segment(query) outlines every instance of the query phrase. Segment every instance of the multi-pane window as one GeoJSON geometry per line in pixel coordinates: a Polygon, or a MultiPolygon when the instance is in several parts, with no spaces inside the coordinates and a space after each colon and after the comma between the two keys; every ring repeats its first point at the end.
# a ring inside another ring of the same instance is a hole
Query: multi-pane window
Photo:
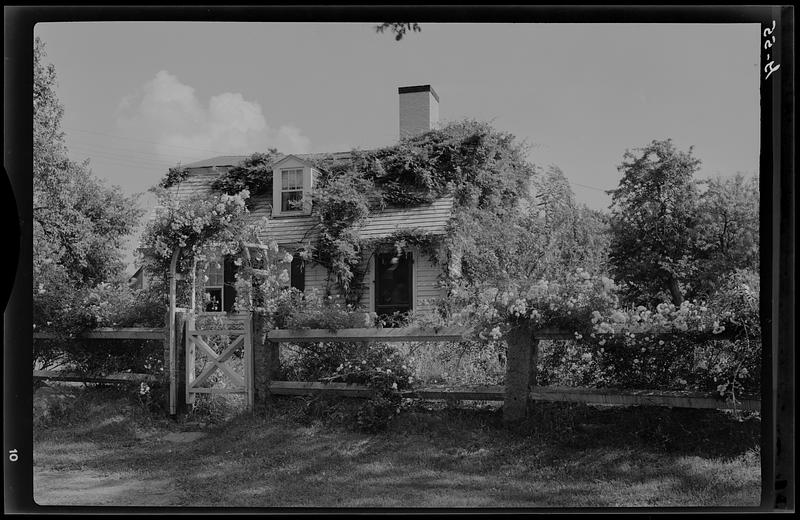
{"type": "Polygon", "coordinates": [[[281,211],[285,212],[302,210],[301,204],[303,193],[303,168],[294,168],[281,170],[281,211]]]}
{"type": "Polygon", "coordinates": [[[211,259],[208,263],[205,272],[206,277],[204,290],[205,302],[204,308],[206,312],[229,312],[233,310],[233,306],[236,298],[236,287],[235,289],[237,267],[230,257],[223,258],[222,256],[211,259]]]}
{"type": "Polygon", "coordinates": [[[220,259],[215,259],[210,261],[206,270],[206,275],[208,278],[205,285],[206,304],[204,309],[208,312],[218,312],[223,310],[224,288],[224,262],[220,259]]]}

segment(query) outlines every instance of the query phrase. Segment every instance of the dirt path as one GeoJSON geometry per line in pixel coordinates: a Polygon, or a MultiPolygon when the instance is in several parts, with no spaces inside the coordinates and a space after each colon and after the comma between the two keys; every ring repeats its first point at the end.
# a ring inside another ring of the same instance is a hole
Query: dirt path
{"type": "Polygon", "coordinates": [[[96,505],[119,506],[163,506],[176,504],[177,494],[170,482],[166,480],[136,480],[113,474],[104,474],[94,471],[58,471],[46,470],[38,471],[34,468],[34,501],[40,505],[96,505]]]}
{"type": "MultiPolygon", "coordinates": [[[[34,501],[40,505],[94,505],[117,506],[159,506],[178,505],[180,499],[178,491],[169,480],[144,480],[131,478],[123,474],[105,473],[90,470],[74,471],[60,471],[34,468],[34,501]]],[[[162,441],[177,443],[191,442],[204,436],[204,432],[175,432],[162,437],[162,441]]]]}

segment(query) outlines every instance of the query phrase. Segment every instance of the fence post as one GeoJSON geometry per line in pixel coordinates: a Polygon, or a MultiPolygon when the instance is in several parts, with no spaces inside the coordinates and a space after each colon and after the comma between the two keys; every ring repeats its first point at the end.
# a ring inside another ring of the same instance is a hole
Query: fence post
{"type": "Polygon", "coordinates": [[[253,361],[253,376],[254,406],[265,405],[269,398],[269,384],[278,374],[280,361],[279,356],[279,344],[269,340],[267,336],[268,328],[264,320],[254,315],[252,319],[253,361]]]}
{"type": "Polygon", "coordinates": [[[176,361],[175,374],[175,381],[176,387],[175,391],[176,403],[176,414],[185,413],[187,408],[186,389],[187,366],[186,345],[186,337],[187,323],[189,320],[189,314],[184,310],[177,310],[175,314],[175,357],[176,361]]]}
{"type": "Polygon", "coordinates": [[[253,314],[250,312],[245,321],[244,357],[245,362],[244,367],[245,372],[244,377],[246,389],[247,409],[250,413],[254,411],[254,361],[253,357],[254,325],[253,314]]]}
{"type": "Polygon", "coordinates": [[[503,409],[503,418],[505,422],[512,422],[524,419],[528,416],[531,386],[535,385],[538,348],[538,341],[534,338],[532,328],[527,324],[522,324],[509,331],[506,337],[508,348],[506,359],[505,393],[503,409]]]}
{"type": "Polygon", "coordinates": [[[195,403],[195,394],[189,392],[189,384],[194,381],[195,377],[196,346],[193,341],[188,341],[188,330],[195,329],[195,316],[193,312],[189,314],[184,330],[185,360],[185,379],[184,383],[185,391],[185,401],[187,408],[195,403]]]}

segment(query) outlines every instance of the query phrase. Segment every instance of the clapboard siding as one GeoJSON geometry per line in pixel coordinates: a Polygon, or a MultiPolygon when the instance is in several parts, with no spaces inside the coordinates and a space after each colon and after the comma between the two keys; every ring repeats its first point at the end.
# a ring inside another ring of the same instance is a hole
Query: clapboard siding
{"type": "MultiPolygon", "coordinates": [[[[452,197],[445,197],[427,205],[422,205],[411,208],[387,208],[379,212],[371,214],[359,230],[359,237],[368,241],[387,237],[398,231],[404,230],[409,231],[414,230],[425,233],[439,235],[444,234],[451,215],[453,203],[452,197]]],[[[273,218],[267,220],[265,229],[260,238],[265,242],[272,240],[287,248],[295,248],[316,241],[319,231],[318,218],[314,215],[273,218]]],[[[252,210],[251,214],[260,218],[267,217],[267,201],[256,205],[259,210],[252,210]]]]}

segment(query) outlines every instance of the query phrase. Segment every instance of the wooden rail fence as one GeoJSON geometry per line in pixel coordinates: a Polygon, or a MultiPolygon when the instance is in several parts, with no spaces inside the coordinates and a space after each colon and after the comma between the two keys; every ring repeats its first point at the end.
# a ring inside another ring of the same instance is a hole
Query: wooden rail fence
{"type": "MultiPolygon", "coordinates": [[[[259,330],[254,320],[246,319],[244,329],[195,330],[191,315],[179,312],[176,318],[176,328],[187,348],[175,362],[185,370],[176,370],[181,377],[176,379],[176,385],[186,387],[184,404],[193,402],[196,393],[246,393],[249,409],[256,400],[264,401],[274,395],[310,395],[323,394],[365,398],[374,394],[370,387],[334,382],[330,383],[287,381],[277,380],[280,342],[356,341],[361,342],[453,342],[463,340],[468,330],[462,327],[422,328],[362,328],[333,331],[323,329],[259,330]],[[226,374],[234,386],[230,388],[203,388],[199,386],[216,368],[226,374]],[[223,334],[237,337],[222,353],[216,354],[203,340],[204,336],[223,334]],[[245,373],[239,375],[225,363],[239,346],[244,346],[245,373]],[[198,376],[194,375],[194,361],[198,348],[212,361],[198,376]]],[[[748,410],[760,411],[760,400],[755,396],[745,395],[733,402],[724,400],[713,394],[695,392],[582,388],[537,387],[535,382],[538,341],[545,339],[573,339],[573,332],[553,329],[519,329],[508,337],[506,385],[452,388],[442,387],[422,388],[403,392],[404,397],[438,400],[503,401],[504,418],[510,421],[525,418],[531,402],[576,402],[613,405],[635,405],[748,410]]],[[[152,374],[125,373],[92,375],[67,371],[33,370],[33,377],[37,379],[111,383],[152,382],[160,377],[152,374]]],[[[118,340],[161,340],[165,342],[165,359],[168,351],[168,328],[120,328],[116,329],[98,329],[79,335],[75,339],[118,340]]],[[[34,332],[34,339],[59,339],[58,335],[34,332]]]]}
{"type": "MultiPolygon", "coordinates": [[[[523,328],[508,336],[508,343],[506,385],[463,388],[424,388],[403,392],[404,397],[441,400],[504,401],[504,419],[511,421],[527,416],[530,401],[569,402],[615,405],[635,405],[748,410],[760,411],[760,400],[754,396],[743,396],[735,402],[725,400],[713,394],[699,392],[543,387],[535,386],[538,341],[545,339],[574,339],[574,332],[554,329],[531,330],[523,328]]],[[[295,330],[273,330],[266,333],[265,347],[272,352],[265,357],[276,364],[279,343],[286,342],[356,341],[383,342],[409,342],[462,341],[468,329],[455,327],[436,329],[406,328],[373,329],[369,328],[332,331],[321,329],[295,330]]],[[[370,387],[341,383],[282,381],[268,379],[267,385],[268,393],[276,395],[310,395],[321,394],[368,398],[374,393],[370,387]]]]}

